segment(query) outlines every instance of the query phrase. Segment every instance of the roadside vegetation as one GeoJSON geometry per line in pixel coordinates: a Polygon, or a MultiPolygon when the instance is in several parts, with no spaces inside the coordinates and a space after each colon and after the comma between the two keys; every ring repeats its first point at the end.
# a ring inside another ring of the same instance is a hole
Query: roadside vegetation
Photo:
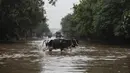
{"type": "Polygon", "coordinates": [[[118,43],[119,42],[123,43],[126,42],[130,42],[130,0],[80,0],[80,2],[79,4],[75,4],[73,8],[74,12],[71,14],[66,15],[64,18],[62,18],[61,24],[63,33],[67,36],[73,37],[71,36],[79,37],[84,39],[88,39],[88,38],[92,40],[100,40],[109,42],[113,43],[114,42],[118,43]]]}
{"type": "Polygon", "coordinates": [[[49,27],[48,29],[48,24],[46,22],[47,20],[45,14],[46,12],[44,8],[44,1],[42,0],[0,0],[0,41],[16,40],[20,40],[21,38],[25,39],[29,37],[33,37],[35,35],[41,36],[43,32],[50,32],[49,27]]]}

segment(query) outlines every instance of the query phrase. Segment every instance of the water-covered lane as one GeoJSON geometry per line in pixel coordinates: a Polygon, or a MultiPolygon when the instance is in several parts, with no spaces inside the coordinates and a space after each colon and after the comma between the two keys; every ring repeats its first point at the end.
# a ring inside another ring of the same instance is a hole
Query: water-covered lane
{"type": "Polygon", "coordinates": [[[130,52],[129,48],[123,48],[115,47],[100,45],[87,45],[87,47],[85,47],[85,45],[78,47],[74,49],[70,52],[71,51],[65,51],[62,53],[61,54],[60,50],[54,50],[51,55],[48,51],[42,51],[44,47],[40,46],[42,45],[42,41],[32,41],[27,43],[13,44],[4,44],[0,45],[0,72],[3,73],[130,73],[130,52]]]}

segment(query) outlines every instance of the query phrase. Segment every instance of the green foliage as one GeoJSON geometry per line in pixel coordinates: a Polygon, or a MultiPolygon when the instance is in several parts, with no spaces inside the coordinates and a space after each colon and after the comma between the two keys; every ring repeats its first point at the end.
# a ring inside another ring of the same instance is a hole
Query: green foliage
{"type": "Polygon", "coordinates": [[[48,0],[50,4],[55,5],[57,0],[48,0]]]}
{"type": "Polygon", "coordinates": [[[37,34],[36,35],[40,37],[41,36],[43,36],[43,33],[50,33],[49,27],[48,27],[47,23],[42,22],[38,25],[40,26],[36,26],[38,27],[33,31],[37,34]]]}
{"type": "Polygon", "coordinates": [[[74,5],[73,10],[74,8],[74,13],[70,16],[72,17],[68,17],[68,15],[64,17],[61,23],[62,23],[62,30],[65,30],[65,28],[67,32],[70,32],[73,31],[69,29],[75,29],[75,33],[76,33],[81,36],[82,35],[96,38],[101,39],[110,40],[117,39],[118,37],[118,41],[120,39],[130,39],[130,1],[128,0],[80,0],[80,3],[76,5],[74,5]],[[70,27],[73,25],[75,27],[70,27]]]}
{"type": "Polygon", "coordinates": [[[63,18],[62,19],[61,25],[62,27],[62,31],[65,35],[66,33],[66,36],[75,36],[76,34],[76,28],[75,30],[76,26],[72,16],[74,15],[71,14],[69,14],[63,18]]]}
{"type": "Polygon", "coordinates": [[[1,35],[0,36],[0,40],[8,40],[14,38],[20,39],[18,38],[22,37],[26,37],[26,36],[29,32],[32,33],[31,31],[37,27],[41,22],[46,22],[46,17],[44,16],[45,12],[44,7],[43,9],[44,2],[41,0],[1,0],[0,5],[0,28],[1,32],[0,30],[1,35]]]}
{"type": "Polygon", "coordinates": [[[70,25],[71,27],[71,16],[73,15],[69,14],[67,16],[63,18],[61,23],[62,29],[62,31],[66,34],[70,34],[70,32],[69,32],[71,28],[70,25]]]}

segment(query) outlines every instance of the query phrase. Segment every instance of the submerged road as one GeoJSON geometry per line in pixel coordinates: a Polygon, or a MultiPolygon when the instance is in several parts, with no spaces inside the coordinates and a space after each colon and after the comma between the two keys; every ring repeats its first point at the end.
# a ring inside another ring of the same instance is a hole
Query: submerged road
{"type": "Polygon", "coordinates": [[[0,73],[130,73],[130,49],[128,48],[117,46],[104,45],[96,44],[80,44],[80,46],[76,48],[72,48],[74,49],[71,51],[65,51],[62,53],[61,54],[60,50],[53,50],[51,55],[48,51],[43,51],[44,45],[42,48],[42,41],[44,40],[36,40],[38,41],[33,41],[26,43],[4,44],[0,44],[0,73]]]}

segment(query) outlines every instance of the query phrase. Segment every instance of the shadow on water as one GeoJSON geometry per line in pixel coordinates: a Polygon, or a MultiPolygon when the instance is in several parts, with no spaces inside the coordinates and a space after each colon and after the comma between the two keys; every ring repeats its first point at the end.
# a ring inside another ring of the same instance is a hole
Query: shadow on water
{"type": "Polygon", "coordinates": [[[75,48],[74,47],[72,51],[66,50],[61,53],[59,49],[57,50],[53,50],[51,54],[48,50],[44,52],[43,53],[43,49],[46,47],[42,47],[42,41],[32,41],[27,43],[11,44],[1,44],[0,47],[0,72],[3,73],[130,73],[130,51],[128,48],[110,47],[112,46],[102,45],[98,45],[94,44],[90,45],[87,45],[87,47],[82,47],[85,46],[85,45],[75,48]]]}

